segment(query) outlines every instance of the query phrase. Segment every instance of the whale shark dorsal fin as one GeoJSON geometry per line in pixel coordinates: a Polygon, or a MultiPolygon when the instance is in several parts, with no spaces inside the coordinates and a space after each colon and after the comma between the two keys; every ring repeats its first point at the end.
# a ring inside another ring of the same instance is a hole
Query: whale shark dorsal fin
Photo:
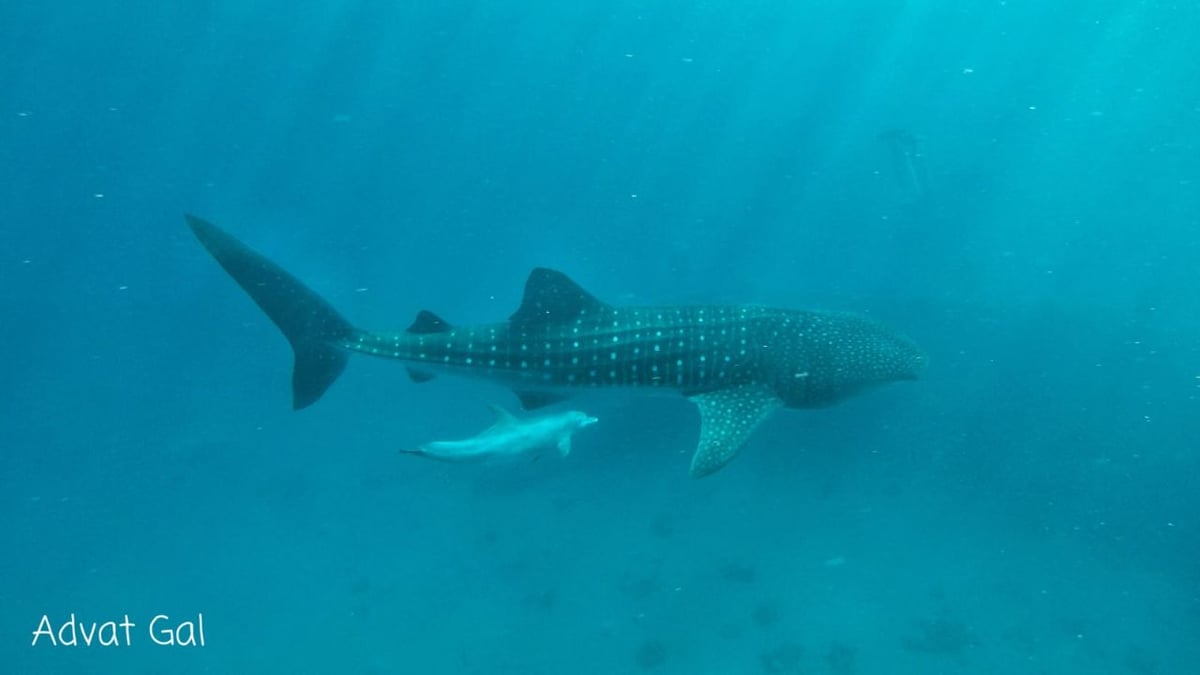
{"type": "Polygon", "coordinates": [[[690,474],[697,478],[710,474],[720,469],[733,458],[754,430],[776,409],[782,405],[782,401],[766,384],[749,384],[695,395],[689,397],[699,408],[701,419],[700,439],[690,467],[690,474]]]}
{"type": "Polygon", "coordinates": [[[608,305],[599,300],[561,272],[545,268],[534,268],[528,277],[521,306],[509,317],[512,323],[563,323],[573,321],[584,315],[595,313],[608,309],[608,305]]]}
{"type": "Polygon", "coordinates": [[[413,322],[406,330],[407,333],[414,334],[425,334],[447,332],[452,329],[452,325],[441,318],[432,312],[427,310],[421,310],[417,315],[413,322]]]}

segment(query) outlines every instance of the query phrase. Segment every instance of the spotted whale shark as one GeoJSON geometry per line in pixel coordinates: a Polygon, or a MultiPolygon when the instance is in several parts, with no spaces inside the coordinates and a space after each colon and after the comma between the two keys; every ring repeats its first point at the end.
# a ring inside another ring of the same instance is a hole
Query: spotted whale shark
{"type": "Polygon", "coordinates": [[[575,410],[526,418],[518,418],[503,408],[492,405],[495,421],[491,426],[473,437],[456,441],[436,441],[424,444],[414,449],[402,449],[401,452],[456,463],[496,463],[524,459],[538,459],[551,448],[564,458],[571,452],[572,433],[599,421],[585,413],[575,410]]]}
{"type": "Polygon", "coordinates": [[[293,408],[302,409],[317,401],[343,371],[352,352],[406,362],[413,381],[426,381],[439,371],[479,376],[510,384],[527,410],[560,400],[573,388],[622,387],[643,390],[678,390],[698,406],[701,422],[699,441],[689,469],[694,478],[712,474],[732,460],[756,428],[778,408],[815,408],[831,405],[874,385],[919,377],[926,357],[910,340],[876,321],[840,313],[779,309],[747,305],[707,306],[614,306],[599,299],[559,271],[538,267],[529,274],[520,306],[505,322],[457,326],[424,309],[405,331],[362,330],[348,322],[328,302],[287,271],[213,224],[188,214],[185,218],[196,238],[284,334],[294,353],[292,380],[293,408]]]}

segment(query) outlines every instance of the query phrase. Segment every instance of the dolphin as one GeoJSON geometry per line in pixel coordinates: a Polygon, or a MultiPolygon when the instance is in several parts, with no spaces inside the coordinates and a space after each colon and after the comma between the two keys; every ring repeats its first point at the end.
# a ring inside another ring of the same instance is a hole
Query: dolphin
{"type": "Polygon", "coordinates": [[[693,478],[712,474],[732,460],[756,428],[778,408],[813,408],[831,405],[876,384],[917,378],[925,367],[926,357],[911,341],[878,322],[840,313],[776,309],[749,305],[616,307],[600,300],[559,271],[538,267],[528,276],[521,305],[506,321],[456,327],[429,310],[421,310],[407,330],[386,332],[358,329],[297,278],[213,224],[189,214],[185,220],[202,245],[278,327],[292,346],[294,357],[292,380],[293,408],[300,409],[315,403],[343,372],[351,352],[406,362],[412,380],[426,382],[438,371],[478,376],[510,384],[526,410],[561,400],[571,388],[618,387],[678,391],[699,407],[701,424],[699,441],[689,469],[693,478]]]}
{"type": "Polygon", "coordinates": [[[413,454],[454,463],[496,463],[521,459],[538,459],[553,447],[564,458],[570,453],[573,433],[599,420],[579,411],[569,411],[521,419],[516,417],[503,408],[493,405],[495,420],[493,425],[471,438],[455,441],[436,441],[422,445],[414,449],[401,449],[402,453],[413,454]]]}

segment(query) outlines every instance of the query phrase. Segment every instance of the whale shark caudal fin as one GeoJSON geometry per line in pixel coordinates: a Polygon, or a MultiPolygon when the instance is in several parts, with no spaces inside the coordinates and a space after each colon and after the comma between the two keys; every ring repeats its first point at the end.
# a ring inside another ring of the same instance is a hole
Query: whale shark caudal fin
{"type": "Polygon", "coordinates": [[[294,353],[293,384],[293,407],[300,410],[318,400],[345,368],[348,356],[336,343],[353,337],[358,332],[331,305],[293,276],[216,226],[202,219],[187,214],[186,221],[198,240],[282,332],[290,343],[294,353]]]}
{"type": "Polygon", "coordinates": [[[701,430],[699,444],[691,462],[690,473],[692,477],[699,478],[717,471],[734,458],[738,451],[756,428],[776,409],[782,405],[782,401],[766,384],[747,384],[735,387],[707,392],[689,397],[698,407],[701,415],[701,430]]]}

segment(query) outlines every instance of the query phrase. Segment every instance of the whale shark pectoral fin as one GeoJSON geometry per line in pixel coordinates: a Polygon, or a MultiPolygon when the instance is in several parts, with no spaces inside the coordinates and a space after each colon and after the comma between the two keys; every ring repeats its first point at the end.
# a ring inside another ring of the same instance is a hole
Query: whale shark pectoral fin
{"type": "Polygon", "coordinates": [[[568,456],[571,451],[571,437],[569,434],[564,436],[558,441],[557,447],[562,458],[568,456]]]}
{"type": "Polygon", "coordinates": [[[763,384],[750,384],[694,395],[688,398],[698,406],[701,417],[701,428],[700,439],[690,467],[691,477],[698,478],[716,472],[735,457],[740,448],[757,427],[776,409],[782,405],[782,401],[771,388],[763,384]]]}

